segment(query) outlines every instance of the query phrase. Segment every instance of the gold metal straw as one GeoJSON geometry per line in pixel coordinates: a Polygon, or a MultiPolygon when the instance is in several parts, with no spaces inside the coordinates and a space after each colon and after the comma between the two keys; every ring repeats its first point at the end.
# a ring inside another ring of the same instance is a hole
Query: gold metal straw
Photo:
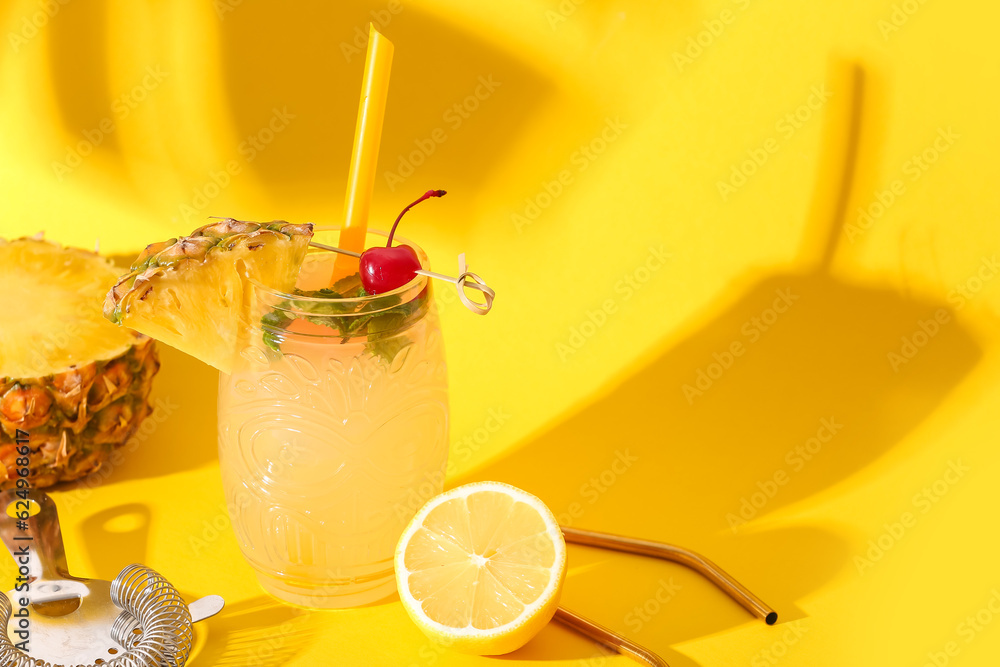
{"type": "Polygon", "coordinates": [[[755,616],[762,619],[769,625],[773,625],[777,619],[777,614],[773,609],[713,562],[697,553],[680,547],[663,543],[620,536],[592,531],[563,527],[562,529],[567,542],[658,558],[685,565],[701,574],[755,616]]]}
{"type": "MultiPolygon", "coordinates": [[[[567,527],[561,527],[567,542],[663,559],[681,564],[694,570],[705,577],[742,606],[769,625],[773,625],[777,619],[777,613],[749,590],[711,561],[697,553],[674,545],[567,527]]],[[[559,608],[554,618],[565,625],[600,643],[651,667],[666,667],[667,663],[654,653],[603,627],[564,608],[559,608]]]]}
{"type": "Polygon", "coordinates": [[[668,663],[651,651],[623,637],[600,625],[560,606],[556,611],[554,619],[599,643],[650,667],[669,667],[668,663]]]}

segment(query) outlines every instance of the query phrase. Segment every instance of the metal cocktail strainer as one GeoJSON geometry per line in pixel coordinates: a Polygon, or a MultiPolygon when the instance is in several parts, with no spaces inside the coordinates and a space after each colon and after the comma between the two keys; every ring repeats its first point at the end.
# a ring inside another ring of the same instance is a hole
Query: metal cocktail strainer
{"type": "Polygon", "coordinates": [[[220,596],[207,596],[188,606],[175,588],[155,571],[140,565],[129,565],[111,582],[72,576],[68,570],[55,501],[42,491],[0,491],[0,536],[28,584],[26,591],[13,590],[0,597],[0,635],[0,664],[4,667],[35,667],[80,666],[135,667],[184,666],[191,652],[194,638],[192,624],[217,614],[225,604],[220,596]],[[30,509],[31,516],[26,519],[12,518],[30,509]],[[27,653],[15,646],[26,640],[27,653]]]}

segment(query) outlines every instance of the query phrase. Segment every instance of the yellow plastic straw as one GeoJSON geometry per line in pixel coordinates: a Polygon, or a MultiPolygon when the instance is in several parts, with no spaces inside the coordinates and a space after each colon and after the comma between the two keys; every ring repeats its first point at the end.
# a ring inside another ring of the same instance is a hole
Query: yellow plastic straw
{"type": "MultiPolygon", "coordinates": [[[[394,46],[370,24],[370,30],[365,72],[355,134],[339,247],[348,250],[359,253],[364,250],[369,214],[376,176],[377,161],[384,118],[394,46]]],[[[336,257],[333,276],[334,281],[357,271],[358,259],[342,254],[336,257]]]]}

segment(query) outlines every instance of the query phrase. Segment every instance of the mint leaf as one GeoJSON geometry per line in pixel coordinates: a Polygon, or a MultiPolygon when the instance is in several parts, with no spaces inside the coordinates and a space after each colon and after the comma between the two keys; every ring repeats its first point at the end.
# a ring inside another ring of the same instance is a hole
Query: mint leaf
{"type": "MultiPolygon", "coordinates": [[[[333,290],[327,290],[336,292],[340,297],[347,298],[354,298],[358,296],[367,296],[363,288],[360,274],[356,273],[340,279],[333,286],[333,290]]],[[[320,290],[321,293],[326,290],[320,290]]]]}
{"type": "Polygon", "coordinates": [[[331,330],[332,335],[340,336],[344,344],[354,337],[367,336],[367,351],[390,364],[400,350],[407,345],[407,341],[397,334],[411,321],[420,316],[421,309],[427,302],[427,293],[404,304],[399,296],[390,297],[383,302],[392,305],[388,309],[374,313],[359,313],[351,308],[357,307],[340,299],[352,299],[369,296],[361,283],[360,274],[354,274],[338,281],[333,287],[312,291],[295,290],[295,298],[285,300],[261,318],[261,325],[264,330],[262,340],[267,347],[279,352],[285,336],[283,332],[296,318],[289,315],[289,311],[299,313],[297,317],[331,330]],[[313,300],[318,297],[324,300],[313,300]]]}
{"type": "Polygon", "coordinates": [[[262,334],[262,339],[265,345],[276,352],[281,352],[280,346],[283,339],[279,335],[266,330],[262,334]]]}

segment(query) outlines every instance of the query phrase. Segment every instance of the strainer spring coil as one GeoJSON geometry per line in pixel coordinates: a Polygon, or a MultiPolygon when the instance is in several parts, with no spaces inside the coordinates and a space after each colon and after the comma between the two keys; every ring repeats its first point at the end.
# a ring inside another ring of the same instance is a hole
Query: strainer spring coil
{"type": "MultiPolygon", "coordinates": [[[[153,569],[134,564],[123,569],[112,583],[111,594],[113,602],[124,610],[112,626],[112,638],[128,651],[104,663],[99,667],[184,667],[190,655],[194,636],[189,609],[175,588],[153,569]]],[[[12,614],[11,604],[7,597],[0,593],[0,640],[0,664],[4,667],[54,667],[51,663],[32,658],[16,648],[9,639],[5,630],[12,614]]],[[[95,664],[75,667],[97,667],[95,664]]]]}

